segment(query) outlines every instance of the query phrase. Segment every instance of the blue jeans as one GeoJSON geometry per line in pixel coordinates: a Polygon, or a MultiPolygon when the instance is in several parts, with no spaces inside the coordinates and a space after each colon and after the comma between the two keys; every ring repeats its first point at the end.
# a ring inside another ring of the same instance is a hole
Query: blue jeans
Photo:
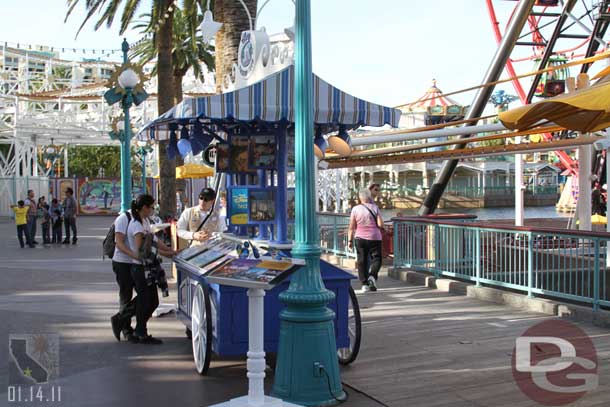
{"type": "Polygon", "coordinates": [[[25,234],[26,240],[27,242],[28,238],[28,234],[26,226],[28,226],[25,224],[20,224],[22,225],[17,225],[17,237],[21,247],[23,248],[24,246],[24,241],[23,237],[25,234]]]}
{"type": "Polygon", "coordinates": [[[69,217],[65,216],[64,218],[65,234],[65,241],[69,241],[71,236],[70,232],[71,230],[73,235],[72,237],[73,241],[77,241],[77,237],[76,218],[74,217],[69,217]]]}
{"type": "Polygon", "coordinates": [[[37,221],[36,217],[28,217],[27,220],[26,236],[27,244],[29,245],[33,245],[35,238],[37,226],[37,221]]]}

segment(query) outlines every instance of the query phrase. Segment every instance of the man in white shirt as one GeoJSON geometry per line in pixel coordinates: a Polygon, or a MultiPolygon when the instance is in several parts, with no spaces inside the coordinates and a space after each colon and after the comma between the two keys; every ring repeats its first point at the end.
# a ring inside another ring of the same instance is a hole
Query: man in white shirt
{"type": "Polygon", "coordinates": [[[179,238],[186,240],[189,244],[194,245],[202,244],[213,236],[214,233],[219,233],[225,230],[224,218],[220,214],[220,209],[218,205],[214,206],[216,196],[216,192],[211,188],[205,188],[200,191],[198,205],[184,210],[179,219],[177,225],[177,233],[179,238]]]}

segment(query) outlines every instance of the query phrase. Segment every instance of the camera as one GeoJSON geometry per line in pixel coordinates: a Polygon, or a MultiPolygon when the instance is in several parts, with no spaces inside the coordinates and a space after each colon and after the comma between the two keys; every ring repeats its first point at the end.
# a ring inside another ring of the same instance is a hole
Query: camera
{"type": "Polygon", "coordinates": [[[145,266],[147,273],[147,285],[151,285],[156,284],[161,291],[163,297],[169,297],[169,290],[165,272],[161,265],[162,258],[156,257],[153,261],[145,266]]]}

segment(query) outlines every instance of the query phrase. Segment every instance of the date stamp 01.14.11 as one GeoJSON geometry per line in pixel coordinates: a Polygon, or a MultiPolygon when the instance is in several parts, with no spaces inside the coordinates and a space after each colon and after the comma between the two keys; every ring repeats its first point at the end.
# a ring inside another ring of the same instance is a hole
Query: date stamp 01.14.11
{"type": "Polygon", "coordinates": [[[24,406],[45,405],[51,407],[54,402],[57,406],[62,400],[62,387],[54,383],[59,376],[59,334],[10,334],[8,346],[9,356],[9,364],[7,398],[9,406],[24,406]]]}

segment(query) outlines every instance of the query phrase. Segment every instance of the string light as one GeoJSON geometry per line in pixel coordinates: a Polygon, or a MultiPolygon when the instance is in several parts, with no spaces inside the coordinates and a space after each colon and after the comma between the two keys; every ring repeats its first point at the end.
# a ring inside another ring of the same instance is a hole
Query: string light
{"type": "Polygon", "coordinates": [[[30,50],[35,50],[44,51],[45,49],[53,51],[57,50],[61,50],[61,52],[65,52],[71,49],[73,53],[75,53],[82,50],[82,53],[103,54],[109,53],[110,51],[113,55],[115,51],[121,51],[118,49],[99,49],[95,48],[87,49],[89,48],[78,49],[71,47],[59,46],[55,46],[35,44],[28,44],[16,43],[5,41],[0,41],[4,43],[5,47],[13,47],[18,49],[22,49],[26,48],[30,50]]]}

